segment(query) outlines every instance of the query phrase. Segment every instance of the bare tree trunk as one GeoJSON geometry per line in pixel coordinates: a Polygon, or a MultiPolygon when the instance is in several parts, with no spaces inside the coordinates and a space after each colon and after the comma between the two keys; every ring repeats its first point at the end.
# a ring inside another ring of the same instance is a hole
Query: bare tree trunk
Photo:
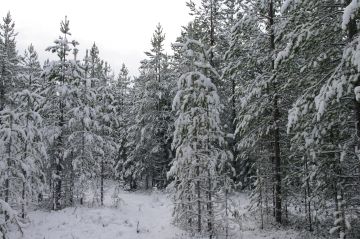
{"type": "Polygon", "coordinates": [[[26,197],[26,184],[24,181],[22,184],[22,195],[21,210],[21,217],[24,218],[25,218],[26,214],[25,212],[26,210],[25,211],[26,197]]]}
{"type": "MultiPolygon", "coordinates": [[[[272,195],[273,211],[273,217],[277,216],[276,215],[276,198],[275,193],[276,195],[275,188],[275,183],[276,182],[272,181],[273,182],[272,189],[272,195]]],[[[274,166],[275,164],[274,157],[271,157],[272,163],[272,169],[274,173],[275,171],[275,166],[274,166]]]]}
{"type": "Polygon", "coordinates": [[[101,166],[100,181],[100,194],[101,206],[105,205],[104,204],[103,201],[104,203],[104,162],[105,161],[101,160],[101,166]]]}
{"type": "MultiPolygon", "coordinates": [[[[264,198],[265,202],[265,206],[266,220],[268,223],[270,211],[268,195],[269,195],[268,190],[269,190],[268,187],[267,187],[263,185],[262,185],[264,188],[263,187],[264,191],[262,191],[262,195],[260,195],[264,198]]],[[[262,227],[264,226],[262,222],[262,227]]]]}
{"type": "MultiPolygon", "coordinates": [[[[56,165],[56,175],[55,184],[55,188],[54,197],[55,195],[54,204],[54,210],[60,210],[61,208],[61,198],[62,180],[62,174],[61,176],[62,171],[62,167],[61,162],[58,162],[56,165]]],[[[60,161],[59,157],[58,160],[60,161]]]]}
{"type": "Polygon", "coordinates": [[[208,226],[209,238],[212,239],[213,235],[213,224],[212,220],[213,216],[212,196],[212,182],[210,172],[210,170],[208,170],[208,193],[207,191],[208,197],[207,207],[208,213],[208,226]]]}
{"type": "Polygon", "coordinates": [[[200,169],[198,165],[196,168],[196,173],[198,178],[196,183],[197,201],[197,206],[198,216],[197,214],[198,220],[198,227],[197,229],[198,233],[201,233],[201,229],[202,227],[201,222],[202,218],[201,211],[201,199],[200,178],[199,180],[200,173],[200,169]]]}
{"type": "Polygon", "coordinates": [[[260,187],[259,200],[260,208],[261,224],[261,229],[264,229],[264,223],[263,202],[263,186],[261,177],[259,180],[259,174],[258,177],[259,183],[258,181],[260,187]]]}
{"type": "MultiPolygon", "coordinates": [[[[5,196],[4,201],[7,203],[9,203],[10,189],[10,182],[9,178],[6,178],[5,183],[5,196]]],[[[10,218],[6,210],[5,212],[5,222],[7,222],[10,218]]]]}
{"type": "MultiPolygon", "coordinates": [[[[189,212],[192,212],[191,202],[191,198],[189,194],[188,199],[189,204],[188,208],[188,221],[189,229],[192,229],[192,216],[189,212]]],[[[188,184],[188,189],[190,192],[189,186],[188,184]]]]}
{"type": "Polygon", "coordinates": [[[305,173],[307,178],[306,181],[305,198],[305,207],[307,214],[308,221],[309,227],[309,231],[313,231],[312,221],[311,212],[311,198],[310,183],[308,167],[307,156],[305,156],[305,173]]]}
{"type": "Polygon", "coordinates": [[[69,206],[74,206],[74,196],[75,178],[75,174],[73,166],[73,151],[72,151],[70,156],[69,163],[69,175],[70,173],[69,182],[69,206]]]}

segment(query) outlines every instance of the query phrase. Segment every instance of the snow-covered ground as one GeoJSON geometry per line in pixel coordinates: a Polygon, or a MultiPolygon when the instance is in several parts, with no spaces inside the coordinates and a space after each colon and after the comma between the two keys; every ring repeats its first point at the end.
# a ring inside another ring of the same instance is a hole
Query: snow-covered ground
{"type": "Polygon", "coordinates": [[[13,234],[9,238],[36,239],[111,239],[115,238],[128,239],[148,239],[155,238],[168,239],[172,238],[179,231],[171,223],[171,204],[166,195],[158,193],[130,192],[120,191],[121,202],[118,208],[113,208],[112,190],[106,190],[109,192],[105,196],[104,207],[90,208],[92,207],[79,207],[69,208],[59,211],[53,211],[49,212],[39,211],[33,212],[29,215],[31,223],[24,228],[24,237],[13,234]]]}
{"type": "MultiPolygon", "coordinates": [[[[172,205],[170,200],[167,195],[157,192],[132,192],[120,191],[119,195],[121,199],[119,207],[115,209],[112,196],[114,187],[110,187],[105,196],[105,207],[74,207],[54,212],[36,211],[29,214],[31,222],[24,229],[24,237],[13,231],[10,235],[10,239],[101,239],[113,239],[117,238],[126,239],[187,239],[190,237],[171,224],[171,217],[172,205]]],[[[243,222],[234,226],[235,231],[231,238],[242,239],[291,239],[310,238],[300,233],[290,230],[285,231],[267,230],[259,230],[257,225],[252,221],[251,215],[247,215],[246,207],[248,203],[248,199],[245,194],[238,194],[236,198],[235,202],[239,208],[239,213],[243,222]]]]}

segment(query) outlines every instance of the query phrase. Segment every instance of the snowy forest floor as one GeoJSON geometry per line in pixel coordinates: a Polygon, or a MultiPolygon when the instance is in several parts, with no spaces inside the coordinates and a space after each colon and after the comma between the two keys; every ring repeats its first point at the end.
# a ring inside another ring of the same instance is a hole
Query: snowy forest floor
{"type": "MultiPolygon", "coordinates": [[[[119,207],[115,209],[112,196],[115,186],[110,183],[107,188],[103,207],[90,207],[86,206],[67,208],[60,211],[34,211],[29,214],[30,223],[24,229],[24,234],[22,237],[18,232],[12,231],[9,236],[10,239],[110,239],[116,238],[127,239],[186,239],[191,238],[173,225],[171,216],[172,204],[167,194],[149,191],[143,192],[132,192],[120,191],[119,195],[121,199],[119,207]]],[[[244,239],[292,239],[313,238],[300,232],[290,230],[259,230],[259,225],[254,220],[250,213],[246,211],[249,201],[246,194],[237,194],[234,201],[238,205],[241,223],[234,225],[234,234],[229,238],[244,239]]]]}

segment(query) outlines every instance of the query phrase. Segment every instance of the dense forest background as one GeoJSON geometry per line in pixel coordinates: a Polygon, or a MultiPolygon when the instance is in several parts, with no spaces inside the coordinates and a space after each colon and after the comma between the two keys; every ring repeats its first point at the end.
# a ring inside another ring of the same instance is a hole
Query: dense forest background
{"type": "Polygon", "coordinates": [[[21,226],[29,210],[35,206],[57,210],[83,203],[85,190],[93,187],[98,205],[103,205],[105,179],[114,179],[127,190],[149,189],[154,187],[170,191],[174,201],[174,223],[187,231],[214,238],[219,235],[227,237],[231,227],[228,219],[237,213],[229,206],[233,191],[250,191],[252,204],[250,208],[258,217],[260,227],[295,226],[329,238],[359,238],[360,194],[360,59],[359,14],[360,2],[356,0],[203,0],[197,5],[191,1],[187,3],[194,20],[182,29],[171,54],[165,52],[163,46],[165,34],[160,24],[156,26],[149,50],[139,69],[139,76],[131,78],[125,64],[116,75],[108,63],[100,57],[100,51],[95,43],[86,53],[83,59],[78,58],[78,42],[72,37],[68,18],[62,20],[59,36],[46,50],[54,54],[57,60],[40,63],[36,51],[31,44],[23,54],[16,49],[17,33],[10,13],[3,18],[0,28],[0,198],[1,213],[0,231],[4,238],[9,224],[21,226]]]}

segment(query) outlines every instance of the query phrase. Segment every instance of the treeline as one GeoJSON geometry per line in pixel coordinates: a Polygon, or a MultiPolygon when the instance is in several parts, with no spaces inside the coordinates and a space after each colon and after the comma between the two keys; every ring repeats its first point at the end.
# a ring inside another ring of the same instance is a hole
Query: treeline
{"type": "Polygon", "coordinates": [[[9,221],[19,221],[18,214],[26,218],[26,207],[31,202],[49,200],[49,206],[55,210],[83,202],[84,192],[92,182],[99,205],[103,203],[103,183],[105,177],[114,177],[131,190],[154,187],[171,189],[175,198],[174,219],[177,224],[188,231],[212,237],[230,235],[230,219],[236,215],[228,201],[233,190],[247,190],[251,192],[252,209],[258,217],[261,229],[276,224],[293,225],[317,235],[336,238],[355,238],[359,235],[360,187],[359,139],[360,135],[359,22],[359,3],[355,0],[293,1],[261,0],[201,0],[198,5],[190,1],[187,5],[194,20],[183,28],[170,56],[163,49],[165,35],[160,24],[156,27],[147,56],[141,63],[139,76],[132,79],[124,65],[116,77],[107,63],[100,59],[96,44],[87,52],[84,59],[77,59],[77,41],[70,40],[69,23],[65,18],[61,25],[61,35],[48,50],[59,56],[57,61],[48,61],[41,67],[32,46],[21,56],[16,52],[15,30],[10,15],[4,18],[0,28],[1,42],[1,106],[0,136],[1,168],[1,203],[4,213],[3,232],[9,221]]]}

